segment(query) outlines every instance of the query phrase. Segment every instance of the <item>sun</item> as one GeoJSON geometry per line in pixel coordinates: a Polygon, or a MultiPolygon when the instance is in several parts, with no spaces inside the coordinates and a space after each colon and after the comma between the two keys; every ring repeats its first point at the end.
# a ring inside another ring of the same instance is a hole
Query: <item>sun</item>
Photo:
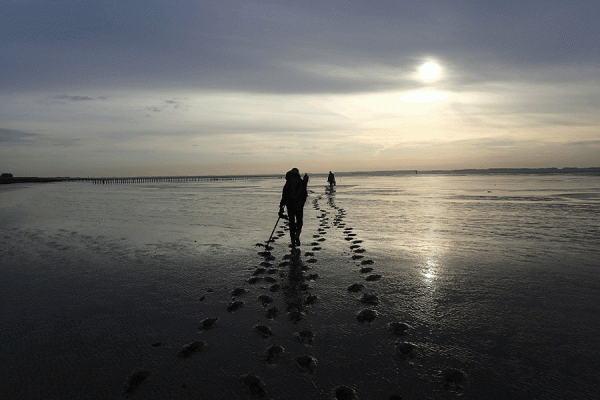
{"type": "Polygon", "coordinates": [[[422,79],[426,80],[430,80],[434,79],[438,77],[440,73],[440,67],[437,63],[433,62],[427,62],[420,67],[419,68],[419,77],[422,79]]]}

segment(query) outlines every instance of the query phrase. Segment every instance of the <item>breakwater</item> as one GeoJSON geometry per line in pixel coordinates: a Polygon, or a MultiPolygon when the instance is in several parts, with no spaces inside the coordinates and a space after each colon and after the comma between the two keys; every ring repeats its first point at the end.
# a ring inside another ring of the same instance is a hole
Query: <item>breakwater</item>
{"type": "Polygon", "coordinates": [[[89,182],[93,184],[130,184],[154,182],[171,182],[176,183],[198,181],[222,181],[241,180],[264,179],[283,179],[282,175],[254,175],[250,176],[164,176],[142,177],[105,177],[101,178],[63,177],[6,177],[0,178],[0,184],[25,183],[38,183],[61,182],[89,182]]]}
{"type": "Polygon", "coordinates": [[[281,179],[282,175],[256,175],[254,176],[176,176],[154,177],[140,177],[90,178],[83,179],[75,178],[81,180],[88,180],[95,184],[129,184],[155,182],[172,182],[176,183],[181,182],[206,181],[223,181],[240,180],[263,179],[281,179]]]}

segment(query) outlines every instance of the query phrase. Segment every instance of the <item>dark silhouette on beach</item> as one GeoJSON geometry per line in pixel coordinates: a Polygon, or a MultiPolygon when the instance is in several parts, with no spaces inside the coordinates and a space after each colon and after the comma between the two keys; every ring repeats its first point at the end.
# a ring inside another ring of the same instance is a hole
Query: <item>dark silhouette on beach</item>
{"type": "Polygon", "coordinates": [[[289,220],[291,244],[293,247],[301,245],[300,236],[303,224],[303,208],[308,195],[307,189],[307,185],[309,178],[306,173],[302,179],[297,168],[294,168],[286,173],[286,181],[283,190],[279,208],[279,216],[283,215],[284,209],[284,205],[287,210],[289,220]]]}
{"type": "Polygon", "coordinates": [[[336,185],[336,182],[334,174],[330,170],[327,180],[328,184],[329,182],[330,188],[336,185]]]}

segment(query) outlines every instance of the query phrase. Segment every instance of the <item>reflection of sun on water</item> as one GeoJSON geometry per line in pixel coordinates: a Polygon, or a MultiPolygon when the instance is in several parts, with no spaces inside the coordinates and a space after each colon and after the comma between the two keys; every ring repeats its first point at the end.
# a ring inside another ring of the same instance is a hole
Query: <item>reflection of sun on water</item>
{"type": "Polygon", "coordinates": [[[429,257],[426,262],[426,267],[424,268],[423,275],[425,279],[424,280],[426,284],[430,284],[434,282],[433,281],[437,274],[437,262],[432,259],[429,257]]]}

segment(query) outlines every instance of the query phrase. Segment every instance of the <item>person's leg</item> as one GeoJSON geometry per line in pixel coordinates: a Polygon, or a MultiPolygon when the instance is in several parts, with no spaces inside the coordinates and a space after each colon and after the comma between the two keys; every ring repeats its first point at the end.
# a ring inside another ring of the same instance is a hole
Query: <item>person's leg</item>
{"type": "Polygon", "coordinates": [[[298,240],[299,243],[300,241],[300,233],[302,233],[302,226],[304,222],[303,220],[304,218],[304,208],[302,208],[296,211],[296,236],[298,240]]]}
{"type": "Polygon", "coordinates": [[[295,215],[296,219],[295,240],[295,244],[298,246],[302,245],[301,244],[300,239],[300,235],[302,230],[303,224],[303,208],[299,208],[301,209],[296,210],[295,215]]]}
{"type": "Polygon", "coordinates": [[[296,236],[297,224],[296,210],[294,210],[288,207],[287,209],[289,220],[290,237],[292,246],[293,244],[294,246],[296,242],[295,240],[296,236]]]}

